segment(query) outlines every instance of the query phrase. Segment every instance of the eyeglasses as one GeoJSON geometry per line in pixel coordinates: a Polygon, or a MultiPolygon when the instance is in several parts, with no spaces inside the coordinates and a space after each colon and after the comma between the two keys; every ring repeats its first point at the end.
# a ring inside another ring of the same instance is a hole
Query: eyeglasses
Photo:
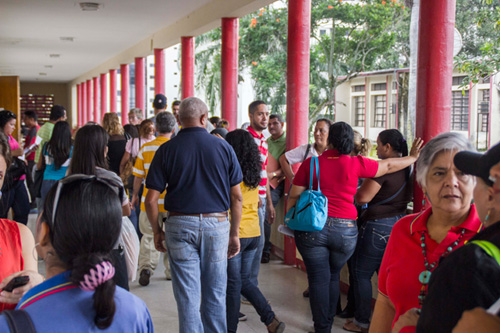
{"type": "Polygon", "coordinates": [[[77,174],[73,174],[62,179],[58,181],[57,189],[54,200],[52,216],[52,226],[54,226],[56,214],[61,192],[64,185],[67,185],[73,182],[78,181],[94,181],[94,180],[106,185],[114,191],[116,190],[121,202],[122,195],[124,190],[122,184],[112,179],[102,178],[93,175],[77,174]]]}

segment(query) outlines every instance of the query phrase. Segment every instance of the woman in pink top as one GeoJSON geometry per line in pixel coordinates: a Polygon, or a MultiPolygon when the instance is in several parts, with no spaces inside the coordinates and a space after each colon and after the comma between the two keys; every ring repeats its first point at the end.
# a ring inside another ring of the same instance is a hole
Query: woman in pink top
{"type": "Polygon", "coordinates": [[[10,208],[13,208],[13,218],[15,221],[27,225],[30,206],[29,198],[25,183],[25,178],[26,167],[24,161],[16,158],[24,155],[23,150],[12,136],[16,126],[17,117],[12,111],[4,110],[0,112],[0,131],[7,137],[10,147],[12,156],[14,157],[12,165],[7,172],[7,177],[2,188],[2,192],[0,212],[0,218],[6,218],[10,208]]]}

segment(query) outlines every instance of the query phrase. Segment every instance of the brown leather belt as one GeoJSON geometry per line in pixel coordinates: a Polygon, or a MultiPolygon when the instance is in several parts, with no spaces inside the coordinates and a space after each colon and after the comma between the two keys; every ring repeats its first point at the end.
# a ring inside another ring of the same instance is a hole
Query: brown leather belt
{"type": "Polygon", "coordinates": [[[217,218],[219,222],[222,222],[227,220],[229,215],[228,216],[228,212],[221,212],[209,213],[191,214],[176,212],[168,212],[168,216],[189,216],[202,218],[203,217],[213,217],[217,218]]]}

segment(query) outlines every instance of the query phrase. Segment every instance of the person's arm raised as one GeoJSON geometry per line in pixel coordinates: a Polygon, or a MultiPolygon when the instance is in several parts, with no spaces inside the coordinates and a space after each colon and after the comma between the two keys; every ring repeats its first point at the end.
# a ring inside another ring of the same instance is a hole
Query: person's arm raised
{"type": "Polygon", "coordinates": [[[411,148],[409,156],[402,157],[396,158],[390,158],[378,161],[379,166],[376,174],[373,178],[381,177],[381,176],[399,171],[409,166],[415,162],[418,158],[423,145],[423,140],[420,138],[416,138],[411,148]]]}

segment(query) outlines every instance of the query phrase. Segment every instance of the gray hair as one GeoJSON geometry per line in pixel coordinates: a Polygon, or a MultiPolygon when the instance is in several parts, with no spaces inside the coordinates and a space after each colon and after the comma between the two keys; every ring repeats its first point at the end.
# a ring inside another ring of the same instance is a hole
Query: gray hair
{"type": "Polygon", "coordinates": [[[128,115],[134,114],[137,118],[142,120],[144,116],[143,117],[143,113],[141,109],[139,108],[132,108],[128,113],[128,115]]]}
{"type": "Polygon", "coordinates": [[[160,111],[156,116],[156,127],[157,131],[161,134],[171,133],[173,130],[175,126],[176,122],[176,120],[173,114],[169,112],[165,111],[160,111]]]}
{"type": "Polygon", "coordinates": [[[451,132],[446,133],[441,133],[428,142],[423,148],[417,161],[416,170],[416,180],[421,187],[426,187],[426,178],[430,168],[436,156],[442,152],[448,151],[449,152],[472,151],[476,150],[465,136],[459,133],[451,132]]]}
{"type": "Polygon", "coordinates": [[[191,97],[184,99],[181,103],[179,107],[179,118],[181,122],[188,121],[199,118],[204,114],[208,114],[208,108],[206,104],[200,99],[195,97],[191,97]]]}

